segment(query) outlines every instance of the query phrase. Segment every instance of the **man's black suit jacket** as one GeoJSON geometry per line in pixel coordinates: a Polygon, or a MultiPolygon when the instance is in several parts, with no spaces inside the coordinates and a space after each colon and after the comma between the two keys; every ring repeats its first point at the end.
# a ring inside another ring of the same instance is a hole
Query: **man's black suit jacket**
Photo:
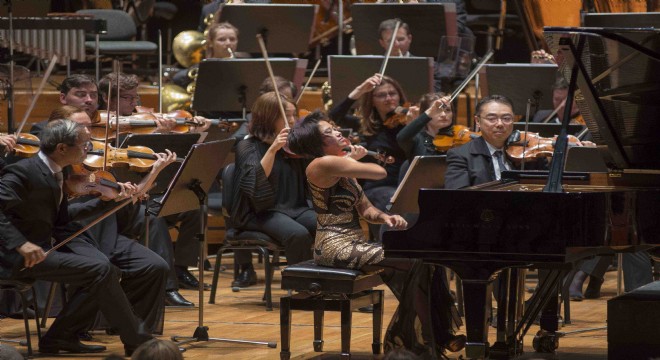
{"type": "Polygon", "coordinates": [[[480,184],[496,180],[495,172],[492,163],[492,157],[485,141],[481,136],[457,148],[451,149],[447,152],[447,169],[445,175],[445,189],[457,189],[480,184]]]}
{"type": "Polygon", "coordinates": [[[77,219],[96,215],[113,205],[112,201],[104,202],[97,198],[70,208],[65,195],[59,205],[60,189],[56,180],[47,165],[37,155],[14,163],[4,168],[0,178],[0,236],[0,277],[8,277],[12,269],[22,263],[22,258],[15,249],[28,241],[46,249],[50,248],[51,237],[56,226],[71,228],[71,222],[77,219]]]}

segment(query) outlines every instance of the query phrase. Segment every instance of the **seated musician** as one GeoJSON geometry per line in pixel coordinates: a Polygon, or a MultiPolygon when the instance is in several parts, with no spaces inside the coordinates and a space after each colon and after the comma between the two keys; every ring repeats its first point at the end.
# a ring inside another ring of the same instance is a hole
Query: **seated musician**
{"type": "MultiPolygon", "coordinates": [[[[62,170],[68,166],[78,164],[86,157],[90,136],[84,127],[68,120],[58,120],[49,124],[40,135],[40,154],[5,167],[0,176],[0,224],[3,230],[0,239],[0,277],[28,281],[35,279],[60,282],[77,285],[78,289],[71,296],[61,312],[39,343],[40,353],[55,354],[61,351],[77,353],[89,353],[105,351],[105,346],[81,344],[76,335],[99,309],[118,332],[125,347],[126,355],[130,356],[135,348],[152,337],[140,319],[136,317],[120,286],[119,273],[106,257],[80,238],[75,238],[63,249],[47,253],[43,250],[51,248],[51,237],[55,237],[56,241],[63,241],[53,230],[59,226],[64,226],[81,216],[95,216],[113,207],[116,202],[97,200],[94,211],[76,212],[68,206],[68,201],[62,190],[63,176],[62,170]],[[70,250],[74,244],[95,256],[83,256],[70,250]]],[[[113,200],[120,201],[135,193],[136,187],[130,184],[120,184],[121,190],[113,200]]]]}
{"type": "Polygon", "coordinates": [[[429,346],[433,334],[442,351],[446,349],[453,352],[461,350],[465,344],[465,337],[453,335],[452,299],[442,280],[432,283],[441,290],[430,292],[442,295],[428,302],[431,267],[423,266],[421,262],[405,259],[385,259],[381,244],[368,244],[360,225],[359,216],[372,223],[386,224],[395,229],[404,229],[408,224],[400,215],[390,215],[374,207],[364,194],[355,178],[377,180],[386,177],[386,171],[378,164],[357,162],[368,153],[363,146],[351,146],[349,141],[342,136],[340,131],[332,127],[321,113],[317,112],[308,116],[293,128],[288,136],[289,149],[301,156],[313,159],[306,170],[306,174],[318,220],[314,250],[314,259],[319,265],[373,271],[385,269],[382,276],[399,301],[399,307],[388,328],[385,339],[386,352],[403,346],[419,354],[433,355],[429,346]],[[351,152],[347,154],[345,149],[350,146],[351,152]],[[418,322],[422,324],[422,329],[415,326],[418,322]]]}
{"type": "MultiPolygon", "coordinates": [[[[103,77],[99,82],[99,110],[105,110],[109,109],[113,112],[118,109],[119,116],[133,116],[137,106],[139,105],[140,97],[137,91],[139,83],[138,76],[121,73],[119,75],[119,103],[115,97],[112,102],[108,100],[112,95],[117,93],[117,73],[110,73],[103,77]],[[112,84],[111,94],[108,94],[108,87],[112,84]]],[[[155,118],[156,126],[155,132],[162,133],[169,133],[176,125],[176,120],[164,114],[153,113],[148,111],[148,113],[153,114],[155,118]]],[[[195,125],[190,127],[190,132],[202,132],[207,130],[211,124],[209,120],[200,116],[194,116],[191,120],[195,125]]],[[[151,109],[142,109],[146,111],[151,109]]]]}
{"type": "Polygon", "coordinates": [[[434,142],[435,137],[440,135],[449,136],[453,136],[452,130],[453,120],[453,113],[449,98],[441,93],[431,93],[423,95],[418,106],[410,106],[407,116],[415,119],[404,127],[397,135],[397,141],[400,147],[405,151],[407,160],[410,161],[416,156],[431,155],[440,155],[446,152],[438,149],[434,142]]]}
{"type": "MultiPolygon", "coordinates": [[[[245,288],[256,284],[257,276],[255,271],[251,262],[251,252],[248,250],[235,250],[236,258],[240,265],[241,270],[237,278],[231,282],[232,288],[245,288]]],[[[274,79],[278,90],[281,95],[289,99],[294,99],[297,93],[295,85],[290,81],[280,76],[275,76],[274,79]]],[[[234,151],[237,147],[239,142],[249,136],[249,122],[241,124],[238,130],[231,135],[236,141],[234,147],[234,151]]],[[[259,88],[260,95],[274,91],[273,82],[270,77],[264,79],[259,88]]],[[[248,121],[252,120],[252,114],[247,114],[248,121]]]]}
{"type": "MultiPolygon", "coordinates": [[[[395,159],[393,163],[386,166],[387,175],[384,179],[374,180],[369,179],[365,180],[363,186],[365,194],[374,206],[383,212],[397,188],[400,168],[405,159],[406,155],[397,142],[396,137],[405,124],[400,121],[394,114],[395,109],[406,102],[406,97],[401,87],[397,81],[384,75],[381,82],[380,75],[375,75],[368,78],[350,92],[346,99],[332,108],[329,112],[331,119],[340,127],[358,130],[365,146],[368,150],[384,152],[395,159]],[[349,116],[348,113],[353,104],[359,100],[359,116],[349,116]]],[[[380,226],[370,225],[369,229],[372,237],[378,239],[380,226]]]]}
{"type": "MultiPolygon", "coordinates": [[[[68,247],[71,252],[86,256],[93,256],[101,252],[121,271],[122,276],[121,286],[138,317],[143,320],[150,332],[162,334],[164,317],[164,297],[166,286],[166,280],[170,269],[167,263],[162,257],[121,233],[125,227],[124,223],[135,216],[140,207],[130,204],[104,219],[88,230],[83,238],[89,243],[93,245],[96,251],[89,253],[86,246],[80,247],[73,243],[68,247]]],[[[164,153],[156,153],[157,160],[153,165],[150,171],[140,182],[137,186],[139,191],[144,192],[150,188],[160,171],[176,160],[176,154],[168,151],[164,153]]],[[[68,119],[87,128],[91,125],[91,121],[84,110],[71,106],[65,105],[54,110],[49,118],[49,122],[55,121],[59,119],[68,119]]],[[[78,206],[83,209],[94,196],[80,196],[69,200],[70,207],[78,206]]],[[[94,317],[86,320],[88,326],[85,330],[102,327],[93,325],[94,317]]],[[[55,233],[61,233],[66,238],[68,228],[56,228],[55,233]]],[[[87,221],[82,220],[81,224],[86,225],[87,221]]]]}
{"type": "MultiPolygon", "coordinates": [[[[177,291],[179,287],[194,289],[198,289],[198,281],[193,274],[188,271],[188,266],[198,266],[199,243],[195,237],[200,227],[199,209],[165,217],[151,217],[149,221],[149,248],[164,257],[170,263],[173,258],[174,263],[170,265],[178,280],[178,285],[171,274],[168,283],[166,303],[173,306],[192,306],[192,303],[183,298],[177,291]],[[176,245],[172,254],[172,243],[167,226],[180,223],[176,245]]],[[[127,116],[132,115],[140,96],[137,94],[138,80],[135,75],[119,73],[119,91],[117,87],[117,77],[116,73],[110,73],[101,79],[99,85],[100,99],[113,111],[119,106],[119,116],[127,116]],[[119,103],[114,97],[119,92],[119,103]],[[106,93],[112,83],[110,94],[106,93]]],[[[141,237],[145,229],[145,217],[141,216],[138,220],[132,222],[132,226],[126,231],[134,237],[141,237]]],[[[158,127],[161,132],[168,132],[174,124],[174,120],[170,118],[157,118],[158,127]]],[[[206,125],[192,128],[202,132],[209,126],[207,121],[206,125]]],[[[205,119],[200,116],[196,119],[205,119]]]]}
{"type": "MultiPolygon", "coordinates": [[[[216,22],[208,27],[206,34],[205,59],[222,58],[249,57],[249,54],[237,52],[239,30],[234,26],[228,22],[224,22],[218,23],[216,22]]],[[[200,65],[196,64],[189,68],[177,72],[172,79],[175,84],[185,88],[189,84],[194,80],[189,77],[189,70],[200,65]]]]}
{"type": "MultiPolygon", "coordinates": [[[[295,106],[290,99],[282,97],[287,119],[282,118],[276,94],[272,91],[258,97],[252,108],[252,119],[249,125],[249,137],[239,142],[236,148],[236,154],[233,196],[233,205],[230,211],[232,221],[238,229],[259,231],[268,235],[284,247],[288,265],[294,264],[312,258],[312,248],[316,226],[316,217],[314,211],[308,205],[304,170],[308,161],[287,154],[283,148],[289,131],[284,122],[295,122],[295,106]]],[[[236,261],[241,265],[241,281],[250,284],[257,283],[249,252],[237,252],[236,261]]]]}

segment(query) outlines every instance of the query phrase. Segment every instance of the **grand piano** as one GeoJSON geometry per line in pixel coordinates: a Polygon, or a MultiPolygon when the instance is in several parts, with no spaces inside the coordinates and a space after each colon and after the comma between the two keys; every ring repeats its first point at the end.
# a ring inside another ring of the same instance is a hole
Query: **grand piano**
{"type": "Polygon", "coordinates": [[[467,338],[466,353],[467,358],[510,358],[522,352],[522,339],[539,313],[541,327],[532,344],[537,351],[552,352],[558,347],[558,284],[578,261],[597,255],[623,251],[652,251],[660,242],[660,55],[660,29],[546,28],[545,35],[549,44],[566,64],[559,69],[570,82],[568,104],[575,97],[594,139],[610,170],[604,173],[564,172],[567,145],[564,140],[568,124],[563,124],[549,172],[519,171],[503,172],[502,180],[460,190],[419,189],[419,220],[407,230],[385,232],[383,238],[385,257],[421,258],[424,262],[450,267],[462,278],[467,338]],[[523,285],[518,274],[527,268],[537,268],[542,278],[535,294],[524,309],[520,300],[523,285]],[[499,275],[498,336],[492,347],[489,342],[487,325],[493,282],[499,275]],[[623,228],[624,237],[612,235],[623,228]]]}

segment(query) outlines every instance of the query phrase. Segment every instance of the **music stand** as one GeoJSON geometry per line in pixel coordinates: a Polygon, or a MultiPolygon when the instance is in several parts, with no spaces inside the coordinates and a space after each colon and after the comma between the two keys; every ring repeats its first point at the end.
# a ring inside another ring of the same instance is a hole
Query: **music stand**
{"type": "Polygon", "coordinates": [[[303,4],[231,4],[223,6],[218,22],[228,22],[240,29],[241,39],[238,46],[237,51],[252,53],[262,53],[256,38],[256,34],[262,34],[268,53],[275,53],[300,54],[307,52],[311,40],[315,16],[319,5],[303,4]]]}
{"type": "MultiPolygon", "coordinates": [[[[385,56],[340,56],[328,56],[328,67],[333,103],[338,104],[342,102],[354,88],[367,78],[378,72],[385,56]]],[[[433,75],[434,63],[432,57],[393,57],[389,59],[386,71],[386,75],[396,80],[401,85],[410,101],[415,101],[425,94],[433,91],[433,75]]]]}
{"type": "MultiPolygon", "coordinates": [[[[157,153],[163,152],[167,149],[176,153],[181,158],[190,151],[191,147],[200,140],[201,133],[188,133],[186,134],[130,134],[125,138],[121,144],[122,149],[131,146],[145,146],[157,153]]],[[[181,164],[177,162],[175,162],[162,169],[155,181],[154,187],[148,192],[152,195],[165,193],[171,180],[173,179],[181,164]]],[[[123,179],[129,177],[136,172],[125,170],[119,172],[117,176],[123,179]]],[[[132,182],[137,183],[140,180],[132,182]]]]}
{"type": "Polygon", "coordinates": [[[355,36],[355,43],[357,54],[362,55],[384,54],[385,50],[378,44],[380,35],[378,31],[380,23],[385,20],[397,18],[408,24],[413,38],[410,49],[410,53],[416,56],[423,56],[436,57],[440,48],[440,44],[442,36],[457,36],[456,5],[452,4],[427,3],[423,4],[392,4],[356,3],[351,6],[352,24],[355,36]]]}
{"type": "Polygon", "coordinates": [[[199,312],[198,325],[191,337],[177,336],[172,336],[172,341],[182,344],[203,341],[211,341],[266,345],[272,348],[276,347],[276,343],[220,338],[209,338],[208,333],[208,327],[203,324],[203,317],[204,301],[203,297],[204,287],[203,281],[204,271],[203,261],[206,236],[207,194],[221,166],[225,156],[231,151],[234,139],[223,140],[193,145],[161,200],[156,201],[161,205],[156,215],[161,217],[193,210],[200,209],[201,225],[197,238],[200,244],[198,264],[199,272],[199,312]]]}
{"type": "MultiPolygon", "coordinates": [[[[263,81],[269,76],[264,59],[206,59],[200,63],[192,105],[192,110],[207,112],[241,112],[245,115],[259,95],[259,88],[263,81]]],[[[302,83],[308,59],[270,59],[274,74],[289,79],[299,88],[302,83]]]]}
{"type": "Polygon", "coordinates": [[[483,97],[494,94],[504,95],[512,100],[514,106],[513,110],[515,115],[521,115],[526,113],[526,107],[528,100],[534,103],[532,106],[537,107],[529,114],[531,115],[540,109],[553,109],[552,96],[552,87],[556,80],[556,75],[558,70],[558,66],[554,64],[488,64],[483,67],[480,73],[480,90],[483,97]],[[524,82],[519,80],[524,78],[524,82]]]}
{"type": "Polygon", "coordinates": [[[419,214],[418,200],[419,190],[423,188],[443,188],[445,173],[447,165],[446,160],[446,155],[438,155],[434,156],[416,156],[412,161],[403,179],[392,197],[387,209],[393,213],[402,214],[419,214]]]}

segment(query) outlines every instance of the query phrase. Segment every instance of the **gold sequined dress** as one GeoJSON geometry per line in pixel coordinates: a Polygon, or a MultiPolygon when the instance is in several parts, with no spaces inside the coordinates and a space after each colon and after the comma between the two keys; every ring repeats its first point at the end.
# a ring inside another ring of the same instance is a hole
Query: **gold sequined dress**
{"type": "Polygon", "coordinates": [[[360,225],[356,204],[365,196],[360,186],[354,179],[346,178],[341,178],[336,184],[328,188],[321,188],[309,182],[313,203],[317,216],[317,229],[314,248],[314,258],[317,263],[324,266],[343,268],[358,269],[368,264],[376,264],[383,260],[383,249],[379,244],[368,244],[360,225]]]}

